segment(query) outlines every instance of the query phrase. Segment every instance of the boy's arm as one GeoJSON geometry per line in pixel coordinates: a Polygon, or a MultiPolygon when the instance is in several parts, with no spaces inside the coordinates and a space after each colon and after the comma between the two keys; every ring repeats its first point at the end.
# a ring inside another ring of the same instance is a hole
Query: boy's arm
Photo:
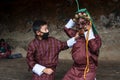
{"type": "Polygon", "coordinates": [[[35,64],[32,70],[33,72],[40,76],[41,75],[42,75],[44,70],[46,67],[39,64],[35,64]]]}
{"type": "Polygon", "coordinates": [[[40,76],[41,75],[43,74],[43,71],[46,67],[36,63],[35,60],[34,54],[35,52],[35,47],[33,42],[31,42],[28,47],[27,56],[26,55],[27,63],[28,64],[30,69],[35,73],[40,76]]]}
{"type": "Polygon", "coordinates": [[[64,29],[65,32],[70,38],[75,36],[76,32],[77,31],[71,28],[75,25],[75,21],[74,23],[72,19],[71,18],[65,26],[64,29]]]}
{"type": "Polygon", "coordinates": [[[35,51],[34,43],[32,41],[28,46],[27,54],[26,59],[28,66],[29,64],[29,69],[31,69],[32,70],[35,64],[36,64],[34,55],[35,51]]]}
{"type": "Polygon", "coordinates": [[[102,44],[102,43],[101,39],[99,35],[95,35],[95,38],[90,40],[89,39],[88,45],[91,51],[94,52],[98,51],[100,48],[102,44]]]}
{"type": "Polygon", "coordinates": [[[46,67],[39,64],[35,64],[35,65],[32,70],[33,72],[40,76],[41,75],[44,73],[48,74],[49,75],[53,73],[54,71],[50,68],[46,68],[46,67]]]}
{"type": "Polygon", "coordinates": [[[68,40],[64,42],[63,42],[59,40],[57,40],[57,44],[58,42],[57,46],[58,44],[58,49],[61,50],[59,51],[67,49],[71,47],[76,43],[76,38],[77,40],[78,36],[74,36],[76,37],[73,37],[68,40]]]}
{"type": "MultiPolygon", "coordinates": [[[[101,46],[102,42],[101,44],[101,39],[99,35],[97,33],[96,36],[93,32],[92,27],[89,32],[88,42],[89,40],[88,45],[89,47],[92,52],[94,52],[98,51],[101,46]]],[[[87,36],[87,32],[84,33],[86,39],[87,36]]]]}

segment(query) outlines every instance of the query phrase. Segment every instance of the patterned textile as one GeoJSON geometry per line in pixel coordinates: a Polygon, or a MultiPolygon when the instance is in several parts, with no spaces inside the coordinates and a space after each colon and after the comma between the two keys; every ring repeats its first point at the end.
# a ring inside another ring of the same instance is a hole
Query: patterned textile
{"type": "MultiPolygon", "coordinates": [[[[84,73],[84,70],[86,66],[87,62],[86,64],[87,60],[86,62],[86,48],[85,44],[86,46],[86,41],[84,36],[82,36],[76,40],[77,42],[73,45],[72,52],[72,57],[74,61],[74,62],[70,70],[68,70],[68,71],[64,77],[63,80],[84,80],[84,75],[83,77],[84,73]]],[[[93,39],[89,40],[88,45],[89,63],[90,61],[89,68],[90,70],[89,71],[86,75],[86,80],[94,80],[96,76],[96,71],[98,64],[99,48],[100,50],[101,44],[101,39],[97,33],[95,36],[95,39],[93,39]]],[[[76,31],[70,28],[68,28],[70,29],[66,28],[64,29],[67,34],[69,37],[73,37],[76,33],[76,31]]]]}
{"type": "Polygon", "coordinates": [[[46,67],[48,68],[52,68],[54,71],[54,73],[51,75],[49,75],[45,74],[45,73],[40,76],[37,75],[33,73],[33,79],[31,80],[54,80],[55,74],[55,70],[58,62],[58,56],[60,51],[68,48],[67,43],[68,42],[62,42],[52,37],[50,37],[47,39],[40,40],[36,38],[30,42],[28,46],[27,57],[26,56],[27,62],[28,64],[30,69],[32,69],[36,63],[46,67]]]}

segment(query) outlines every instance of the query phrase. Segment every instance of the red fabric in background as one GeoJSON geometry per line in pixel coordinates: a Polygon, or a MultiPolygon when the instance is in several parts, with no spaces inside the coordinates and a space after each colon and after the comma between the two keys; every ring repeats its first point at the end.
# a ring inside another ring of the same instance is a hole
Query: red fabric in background
{"type": "Polygon", "coordinates": [[[2,46],[5,50],[4,54],[1,53],[3,52],[0,52],[0,58],[7,58],[10,54],[11,56],[11,50],[9,44],[8,44],[5,42],[1,42],[0,45],[1,48],[2,46]]]}

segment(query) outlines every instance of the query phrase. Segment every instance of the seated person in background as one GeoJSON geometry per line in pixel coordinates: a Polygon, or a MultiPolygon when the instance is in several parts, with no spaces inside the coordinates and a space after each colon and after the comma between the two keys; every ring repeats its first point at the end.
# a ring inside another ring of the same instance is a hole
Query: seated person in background
{"type": "Polygon", "coordinates": [[[9,45],[9,44],[6,43],[4,39],[0,39],[0,59],[3,58],[8,58],[9,55],[11,55],[11,49],[9,45]]]}

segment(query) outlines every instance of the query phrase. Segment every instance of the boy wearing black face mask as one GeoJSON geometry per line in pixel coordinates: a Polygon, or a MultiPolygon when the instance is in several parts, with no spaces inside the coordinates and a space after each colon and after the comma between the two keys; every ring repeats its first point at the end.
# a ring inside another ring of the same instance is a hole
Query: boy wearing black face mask
{"type": "Polygon", "coordinates": [[[73,45],[76,41],[74,40],[78,38],[78,37],[77,33],[76,36],[72,38],[65,42],[63,42],[52,37],[48,37],[49,33],[48,27],[46,22],[44,21],[38,20],[33,23],[33,30],[35,34],[35,39],[34,39],[30,42],[28,46],[27,57],[26,57],[29,68],[32,70],[33,74],[33,79],[31,80],[54,80],[56,67],[58,62],[58,56],[60,51],[63,50],[67,49],[73,45]]]}

